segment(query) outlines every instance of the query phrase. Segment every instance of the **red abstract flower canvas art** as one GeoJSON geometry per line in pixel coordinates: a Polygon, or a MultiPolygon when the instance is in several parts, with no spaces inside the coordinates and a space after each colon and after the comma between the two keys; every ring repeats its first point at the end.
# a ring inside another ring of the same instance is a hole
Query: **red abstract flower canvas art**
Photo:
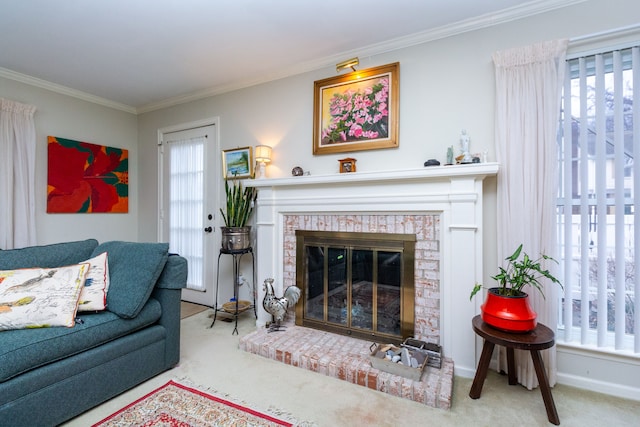
{"type": "Polygon", "coordinates": [[[47,213],[128,213],[128,150],[104,146],[56,137],[48,136],[48,170],[47,213]]]}

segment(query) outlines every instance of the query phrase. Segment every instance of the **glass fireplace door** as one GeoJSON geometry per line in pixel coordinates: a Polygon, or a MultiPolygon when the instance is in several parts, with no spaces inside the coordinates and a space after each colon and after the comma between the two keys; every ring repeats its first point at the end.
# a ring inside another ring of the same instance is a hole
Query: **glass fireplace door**
{"type": "MultiPolygon", "coordinates": [[[[296,313],[296,324],[369,339],[378,336],[397,340],[413,334],[413,255],[405,252],[406,244],[383,241],[350,242],[331,238],[321,244],[312,239],[307,242],[299,242],[298,261],[303,260],[297,264],[298,286],[302,289],[303,309],[296,313]]],[[[342,233],[347,234],[363,234],[359,233],[342,233]]]]}

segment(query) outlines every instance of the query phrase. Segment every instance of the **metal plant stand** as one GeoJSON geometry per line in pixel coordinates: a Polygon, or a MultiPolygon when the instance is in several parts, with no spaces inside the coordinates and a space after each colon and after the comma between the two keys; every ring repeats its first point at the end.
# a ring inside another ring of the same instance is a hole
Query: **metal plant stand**
{"type": "Polygon", "coordinates": [[[252,261],[252,285],[253,309],[255,317],[257,318],[256,303],[255,280],[255,259],[252,247],[249,247],[244,249],[227,249],[221,248],[218,256],[217,267],[216,293],[213,320],[210,327],[213,327],[217,317],[217,312],[224,309],[218,307],[218,296],[220,269],[220,258],[224,255],[232,255],[233,259],[233,275],[234,279],[233,286],[233,296],[235,303],[235,312],[227,312],[235,318],[235,326],[232,334],[238,334],[237,324],[238,316],[243,312],[239,312],[239,305],[238,292],[240,284],[240,276],[239,265],[242,258],[245,254],[250,254],[252,261]]]}

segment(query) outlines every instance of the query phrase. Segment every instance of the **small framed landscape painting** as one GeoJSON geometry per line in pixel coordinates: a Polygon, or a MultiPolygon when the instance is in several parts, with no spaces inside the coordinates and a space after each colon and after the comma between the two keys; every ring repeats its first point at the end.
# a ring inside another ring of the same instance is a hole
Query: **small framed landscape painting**
{"type": "Polygon", "coordinates": [[[242,147],[244,148],[239,148],[222,151],[222,157],[223,175],[225,179],[236,178],[252,178],[254,175],[254,170],[253,151],[251,147],[242,147]]]}

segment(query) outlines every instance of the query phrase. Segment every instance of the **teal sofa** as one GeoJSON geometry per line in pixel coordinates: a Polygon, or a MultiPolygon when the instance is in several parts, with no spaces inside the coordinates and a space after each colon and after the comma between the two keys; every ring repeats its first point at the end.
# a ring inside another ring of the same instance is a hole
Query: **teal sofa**
{"type": "Polygon", "coordinates": [[[186,286],[187,260],[181,256],[168,254],[168,244],[158,243],[107,242],[99,244],[94,238],[89,240],[9,250],[0,250],[0,270],[36,267],[59,267],[79,263],[103,252],[107,252],[111,282],[107,295],[107,309],[99,312],[77,312],[75,326],[0,331],[0,426],[56,426],[177,365],[180,355],[180,311],[181,289],[186,286]]]}

